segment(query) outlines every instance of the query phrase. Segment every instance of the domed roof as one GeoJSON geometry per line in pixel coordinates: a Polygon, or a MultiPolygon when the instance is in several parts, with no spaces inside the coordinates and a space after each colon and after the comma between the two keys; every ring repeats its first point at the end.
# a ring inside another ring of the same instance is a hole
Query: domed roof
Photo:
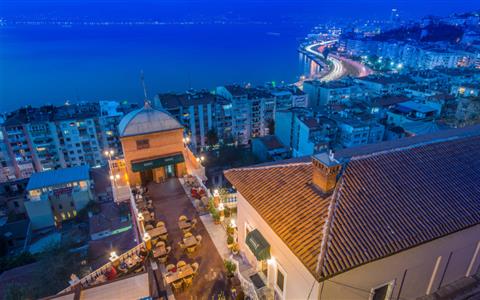
{"type": "Polygon", "coordinates": [[[183,128],[179,122],[167,112],[156,108],[153,108],[147,103],[144,107],[133,111],[124,116],[119,124],[119,131],[120,137],[132,136],[177,129],[183,128]]]}

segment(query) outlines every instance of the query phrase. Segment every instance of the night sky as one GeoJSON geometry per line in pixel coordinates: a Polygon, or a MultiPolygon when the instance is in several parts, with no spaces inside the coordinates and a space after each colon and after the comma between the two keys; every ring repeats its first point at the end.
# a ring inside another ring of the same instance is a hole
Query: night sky
{"type": "Polygon", "coordinates": [[[288,16],[295,18],[299,17],[328,19],[343,18],[368,18],[373,16],[379,18],[388,18],[390,8],[397,8],[407,18],[414,18],[425,15],[447,15],[453,12],[460,12],[480,9],[480,1],[468,0],[405,0],[401,1],[375,0],[293,0],[208,0],[160,0],[156,1],[134,0],[108,0],[98,1],[76,0],[51,0],[47,1],[37,0],[1,0],[0,5],[0,16],[34,16],[57,17],[78,17],[122,19],[127,18],[159,18],[163,19],[176,18],[193,18],[225,15],[236,17],[259,19],[271,19],[288,16]]]}

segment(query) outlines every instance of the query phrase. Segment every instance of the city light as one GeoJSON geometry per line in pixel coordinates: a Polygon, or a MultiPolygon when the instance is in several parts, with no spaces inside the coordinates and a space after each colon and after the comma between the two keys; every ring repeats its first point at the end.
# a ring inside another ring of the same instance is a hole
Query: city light
{"type": "Polygon", "coordinates": [[[116,253],[115,251],[111,252],[110,255],[109,260],[112,262],[116,261],[119,257],[116,253]]]}

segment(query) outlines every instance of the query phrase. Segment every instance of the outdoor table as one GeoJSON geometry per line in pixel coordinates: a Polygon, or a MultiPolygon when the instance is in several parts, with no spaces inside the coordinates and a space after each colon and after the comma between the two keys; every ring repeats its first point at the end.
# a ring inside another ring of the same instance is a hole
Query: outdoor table
{"type": "Polygon", "coordinates": [[[165,247],[164,245],[162,246],[156,247],[153,251],[153,257],[155,258],[162,257],[166,255],[167,255],[166,245],[165,247]]]}
{"type": "Polygon", "coordinates": [[[181,227],[179,228],[183,230],[185,229],[189,229],[192,225],[191,221],[189,220],[180,220],[179,222],[178,220],[178,226],[181,227]]]}
{"type": "Polygon", "coordinates": [[[154,219],[153,219],[148,211],[148,209],[146,212],[142,212],[144,219],[145,223],[146,222],[154,221],[154,219]]]}
{"type": "Polygon", "coordinates": [[[145,202],[137,202],[136,205],[137,205],[137,209],[140,210],[144,210],[142,209],[147,208],[147,204],[146,206],[145,202]]]}
{"type": "Polygon", "coordinates": [[[155,238],[159,236],[163,235],[167,233],[167,230],[165,226],[160,226],[162,227],[156,227],[147,231],[149,235],[153,238],[155,238]]]}
{"type": "Polygon", "coordinates": [[[194,275],[193,269],[191,265],[187,263],[187,265],[180,268],[176,268],[176,272],[168,272],[165,276],[165,280],[167,284],[170,284],[175,281],[180,280],[186,277],[194,275]]]}
{"type": "Polygon", "coordinates": [[[192,236],[187,237],[183,239],[183,241],[185,245],[186,248],[190,248],[195,246],[199,243],[198,242],[195,236],[192,235],[192,236]]]}

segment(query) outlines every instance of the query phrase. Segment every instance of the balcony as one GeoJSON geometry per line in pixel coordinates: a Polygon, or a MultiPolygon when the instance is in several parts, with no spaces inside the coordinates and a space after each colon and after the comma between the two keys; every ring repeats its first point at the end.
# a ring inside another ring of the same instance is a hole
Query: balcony
{"type": "Polygon", "coordinates": [[[243,290],[246,296],[254,300],[274,300],[274,292],[272,288],[268,286],[267,280],[262,272],[258,272],[255,268],[250,265],[244,255],[240,255],[236,257],[235,256],[234,261],[237,265],[236,272],[241,284],[243,290]]]}

